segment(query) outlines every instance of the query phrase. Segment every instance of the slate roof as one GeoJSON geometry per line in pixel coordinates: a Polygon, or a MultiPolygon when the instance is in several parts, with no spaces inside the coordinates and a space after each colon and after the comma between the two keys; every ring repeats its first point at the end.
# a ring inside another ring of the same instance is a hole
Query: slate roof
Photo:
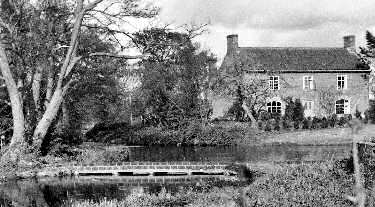
{"type": "Polygon", "coordinates": [[[245,70],[260,70],[285,72],[292,71],[296,72],[315,71],[323,71],[358,70],[363,70],[367,68],[357,67],[361,65],[356,55],[343,48],[300,48],[284,47],[280,48],[276,47],[239,47],[239,55],[241,63],[245,66],[245,70]]]}

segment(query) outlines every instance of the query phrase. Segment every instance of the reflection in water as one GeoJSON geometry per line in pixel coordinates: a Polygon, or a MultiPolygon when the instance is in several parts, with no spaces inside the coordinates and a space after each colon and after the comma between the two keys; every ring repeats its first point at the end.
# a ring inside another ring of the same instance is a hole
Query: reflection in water
{"type": "MultiPolygon", "coordinates": [[[[87,199],[97,201],[104,198],[116,198],[121,199],[133,192],[140,192],[159,193],[163,187],[169,192],[176,192],[180,190],[184,187],[199,189],[209,186],[214,186],[233,185],[233,182],[224,181],[222,176],[214,177],[183,177],[114,177],[66,178],[62,179],[56,178],[50,178],[41,180],[22,180],[5,183],[0,185],[0,206],[22,207],[29,206],[45,207],[44,206],[56,207],[64,205],[69,201],[87,199]]],[[[177,147],[173,146],[163,147],[135,147],[131,148],[130,161],[192,161],[259,162],[311,161],[337,159],[341,159],[349,156],[351,145],[312,146],[288,145],[265,145],[263,146],[250,146],[212,147],[177,147]]]]}
{"type": "Polygon", "coordinates": [[[40,207],[51,207],[68,206],[70,201],[79,200],[89,200],[98,201],[105,198],[110,199],[122,199],[132,193],[158,193],[164,188],[171,193],[180,191],[184,188],[192,188],[196,190],[201,190],[204,188],[215,186],[236,185],[242,185],[237,181],[226,181],[224,176],[207,177],[199,176],[181,177],[162,177],[158,178],[152,177],[93,177],[89,178],[85,177],[75,178],[51,178],[39,180],[22,180],[5,183],[0,185],[0,206],[19,207],[35,206],[40,207]]]}

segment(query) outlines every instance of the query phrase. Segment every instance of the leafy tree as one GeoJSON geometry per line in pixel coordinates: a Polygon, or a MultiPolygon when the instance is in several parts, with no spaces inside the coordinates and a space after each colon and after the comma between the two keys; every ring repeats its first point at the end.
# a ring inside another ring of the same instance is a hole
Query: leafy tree
{"type": "Polygon", "coordinates": [[[162,28],[147,29],[135,35],[134,43],[144,52],[150,54],[148,60],[142,63],[143,68],[142,73],[141,87],[145,104],[145,115],[149,121],[155,125],[159,125],[171,127],[177,127],[184,120],[192,118],[205,118],[208,111],[207,99],[201,97],[202,93],[208,88],[207,80],[208,76],[208,69],[210,62],[215,61],[211,54],[207,51],[200,51],[199,46],[192,43],[192,37],[196,35],[197,29],[181,32],[177,32],[162,28]]]}
{"type": "Polygon", "coordinates": [[[322,88],[318,90],[319,98],[318,102],[323,115],[328,116],[334,114],[335,114],[335,104],[338,99],[342,94],[342,91],[338,90],[333,86],[326,88],[322,88]]]}
{"type": "Polygon", "coordinates": [[[71,87],[77,83],[79,74],[75,72],[78,67],[84,67],[88,70],[92,69],[86,63],[100,57],[107,57],[129,59],[140,58],[145,56],[130,56],[121,54],[119,50],[123,48],[116,36],[120,34],[131,35],[125,31],[114,29],[117,23],[125,23],[127,18],[146,18],[154,16],[158,11],[153,8],[144,8],[139,5],[137,0],[122,1],[96,0],[87,2],[82,0],[72,1],[73,5],[63,1],[37,1],[36,4],[27,0],[16,1],[8,0],[1,0],[0,11],[0,64],[1,74],[6,86],[12,111],[13,125],[13,133],[10,143],[9,149],[4,156],[15,163],[25,152],[26,140],[28,136],[33,150],[38,151],[51,125],[56,118],[63,102],[71,87]],[[100,38],[118,45],[108,52],[99,48],[91,47],[87,48],[81,46],[84,28],[91,28],[100,34],[100,38]],[[40,100],[43,94],[44,103],[40,100]]]}

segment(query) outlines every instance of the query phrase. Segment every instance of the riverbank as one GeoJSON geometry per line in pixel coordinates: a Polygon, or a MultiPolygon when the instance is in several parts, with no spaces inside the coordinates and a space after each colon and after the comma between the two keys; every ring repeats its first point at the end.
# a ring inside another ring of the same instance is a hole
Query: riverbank
{"type": "MultiPolygon", "coordinates": [[[[325,145],[344,144],[348,144],[352,143],[353,138],[351,128],[347,127],[345,128],[334,128],[314,130],[288,131],[284,132],[270,133],[259,134],[258,141],[260,138],[260,143],[263,144],[288,143],[302,145],[325,145]]],[[[375,136],[375,124],[365,124],[356,136],[362,140],[368,140],[375,136]]]]}
{"type": "MultiPolygon", "coordinates": [[[[141,192],[135,192],[123,199],[119,200],[102,200],[98,202],[92,201],[75,201],[70,204],[75,207],[85,207],[92,206],[96,207],[139,206],[240,206],[315,206],[348,207],[353,205],[345,197],[353,194],[353,177],[350,173],[339,167],[333,162],[323,162],[319,163],[310,163],[273,165],[261,176],[257,178],[250,184],[244,187],[240,187],[208,188],[202,191],[194,191],[187,189],[183,189],[177,193],[173,193],[162,191],[156,194],[152,194],[141,192]]],[[[371,187],[367,187],[367,199],[369,206],[373,206],[375,199],[375,189],[371,187]]]]}

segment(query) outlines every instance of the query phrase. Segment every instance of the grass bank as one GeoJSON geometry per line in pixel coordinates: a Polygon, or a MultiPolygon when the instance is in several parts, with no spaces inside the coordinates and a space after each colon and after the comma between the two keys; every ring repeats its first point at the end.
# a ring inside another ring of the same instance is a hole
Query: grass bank
{"type": "MultiPolygon", "coordinates": [[[[110,130],[110,133],[101,132],[90,136],[87,141],[106,143],[130,145],[174,145],[197,146],[237,145],[253,145],[290,143],[304,145],[322,145],[345,144],[351,143],[352,139],[351,132],[351,128],[342,126],[333,128],[305,129],[282,129],[271,131],[267,131],[251,128],[248,122],[236,122],[232,121],[205,123],[194,121],[177,129],[169,129],[157,127],[142,127],[131,129],[127,128],[114,130],[110,130]]],[[[359,136],[362,138],[371,137],[375,129],[375,125],[371,124],[364,124],[359,136]]]]}
{"type": "MultiPolygon", "coordinates": [[[[99,202],[87,201],[77,201],[70,203],[74,207],[85,207],[92,206],[96,207],[139,206],[238,206],[273,206],[277,207],[290,206],[318,206],[345,207],[354,206],[345,197],[352,194],[353,179],[351,174],[338,167],[338,165],[332,162],[324,162],[322,163],[313,163],[291,164],[276,165],[271,168],[262,176],[258,178],[252,183],[245,187],[210,188],[199,192],[186,189],[174,194],[162,191],[158,194],[151,194],[140,192],[134,192],[121,200],[103,200],[99,202]]],[[[375,193],[374,188],[367,189],[368,201],[368,206],[373,206],[375,203],[375,193]]]]}

